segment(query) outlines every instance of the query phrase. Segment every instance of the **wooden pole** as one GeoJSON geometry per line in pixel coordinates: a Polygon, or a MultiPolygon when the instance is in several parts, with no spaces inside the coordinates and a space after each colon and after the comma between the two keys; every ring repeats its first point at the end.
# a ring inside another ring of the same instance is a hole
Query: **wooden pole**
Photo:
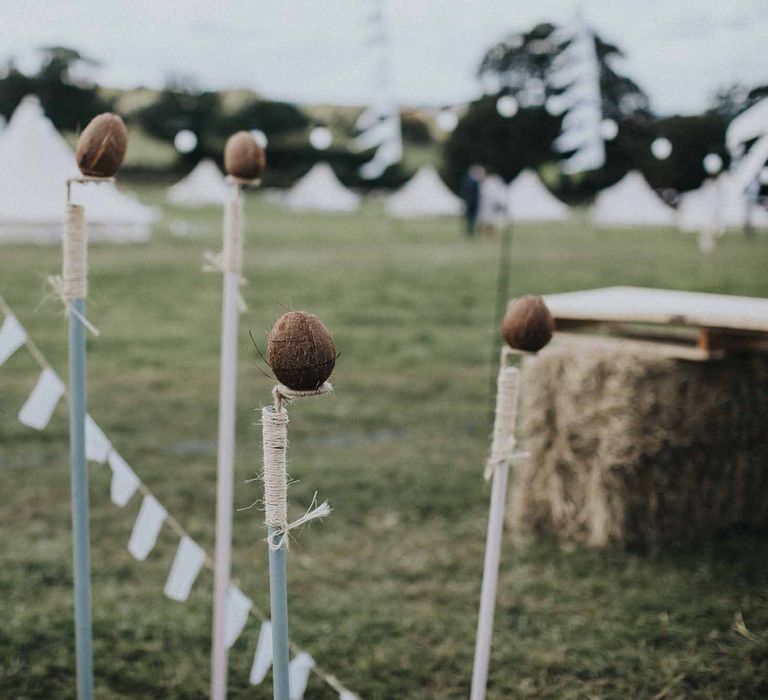
{"type": "Polygon", "coordinates": [[[287,567],[286,563],[287,553],[286,541],[287,534],[282,534],[271,526],[269,532],[270,547],[269,552],[270,596],[273,654],[273,700],[289,700],[290,696],[289,685],[289,646],[288,623],[287,582],[287,567]],[[276,541],[272,538],[283,539],[278,549],[271,547],[276,541]]]}
{"type": "Polygon", "coordinates": [[[493,333],[492,337],[489,376],[489,412],[492,411],[492,399],[495,386],[495,379],[497,370],[496,359],[496,349],[500,340],[500,332],[501,322],[505,314],[507,305],[509,301],[510,273],[510,255],[513,232],[513,220],[510,214],[501,232],[499,246],[496,293],[493,316],[493,333]]]}
{"type": "Polygon", "coordinates": [[[288,415],[284,405],[285,401],[295,398],[325,394],[332,390],[331,384],[326,383],[314,390],[304,391],[293,391],[279,384],[273,392],[275,405],[262,408],[265,519],[268,529],[271,616],[273,655],[272,663],[274,700],[290,700],[290,691],[287,583],[287,557],[289,533],[291,529],[326,515],[331,511],[326,501],[315,507],[314,502],[308,511],[296,521],[288,523],[287,496],[287,437],[288,415]]]}
{"type": "Polygon", "coordinates": [[[214,566],[213,637],[212,649],[211,699],[225,700],[227,693],[228,663],[228,649],[226,641],[227,599],[230,585],[235,443],[237,367],[237,345],[239,325],[239,312],[238,307],[242,252],[243,206],[240,184],[234,183],[233,199],[225,203],[222,261],[223,282],[218,438],[217,485],[214,566]]]}
{"type": "Polygon", "coordinates": [[[492,480],[486,545],[470,696],[470,700],[485,700],[492,642],[500,560],[508,484],[509,466],[515,442],[519,377],[519,370],[515,367],[506,366],[506,358],[510,355],[506,349],[502,351],[501,365],[497,380],[496,408],[491,456],[487,469],[492,480]]]}
{"type": "Polygon", "coordinates": [[[273,664],[273,700],[289,700],[289,650],[286,558],[288,545],[287,494],[287,434],[288,416],[281,399],[276,395],[274,406],[262,408],[264,464],[265,505],[268,536],[270,587],[270,617],[272,626],[273,664]]]}
{"type": "Polygon", "coordinates": [[[503,463],[497,466],[492,479],[489,516],[478,622],[470,700],[485,700],[493,632],[494,614],[495,610],[505,507],[509,467],[508,463],[503,463]]]}
{"type": "Polygon", "coordinates": [[[71,477],[71,497],[73,540],[73,565],[77,695],[80,700],[93,700],[93,671],[90,554],[88,478],[85,445],[86,393],[86,351],[84,318],[87,287],[87,244],[84,208],[70,203],[68,183],[67,213],[63,244],[62,295],[68,307],[69,394],[71,477]]]}

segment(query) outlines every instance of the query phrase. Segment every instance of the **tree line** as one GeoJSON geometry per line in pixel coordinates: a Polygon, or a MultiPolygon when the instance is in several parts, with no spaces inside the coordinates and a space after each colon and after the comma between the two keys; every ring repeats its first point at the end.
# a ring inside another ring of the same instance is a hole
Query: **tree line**
{"type": "MultiPolygon", "coordinates": [[[[698,115],[660,117],[653,112],[650,100],[638,84],[616,68],[623,53],[619,47],[596,35],[603,116],[614,121],[618,127],[616,137],[606,142],[606,164],[599,170],[575,176],[562,175],[557,166],[558,157],[551,146],[561,130],[562,117],[549,113],[545,101],[558,92],[547,84],[547,76],[563,48],[557,40],[558,26],[544,22],[525,32],[516,33],[486,50],[478,69],[478,80],[488,87],[483,96],[468,104],[455,129],[445,138],[436,137],[434,127],[412,111],[402,113],[402,132],[406,146],[432,149],[442,163],[441,172],[450,186],[456,190],[464,172],[475,162],[511,181],[525,167],[543,172],[549,185],[561,198],[574,203],[587,200],[634,168],[640,170],[655,189],[676,192],[694,189],[706,178],[702,159],[711,152],[720,155],[727,168],[729,157],[724,141],[726,126],[733,117],[754,102],[768,96],[768,85],[749,90],[734,84],[716,94],[709,109],[698,115]],[[662,161],[652,156],[650,144],[659,137],[667,138],[673,146],[670,156],[662,161]],[[505,95],[516,97],[519,108],[513,116],[502,116],[497,109],[498,98],[505,95]],[[526,98],[534,86],[539,94],[535,100],[526,98]]],[[[288,185],[319,160],[328,160],[342,181],[351,186],[395,187],[409,177],[402,163],[387,170],[382,178],[372,183],[361,181],[356,171],[372,154],[349,151],[347,141],[355,134],[352,116],[336,119],[333,128],[338,136],[329,150],[320,152],[309,145],[308,132],[320,122],[296,104],[264,99],[253,93],[233,109],[226,107],[222,93],[197,89],[191,81],[174,78],[146,104],[122,116],[154,138],[171,144],[178,131],[189,129],[197,135],[197,145],[188,153],[178,153],[174,169],[183,173],[204,157],[220,160],[226,138],[237,130],[258,128],[269,138],[267,185],[288,185]]],[[[24,95],[37,94],[47,115],[59,130],[77,132],[98,113],[115,109],[117,98],[85,77],[96,63],[68,47],[47,47],[41,50],[41,64],[35,73],[25,74],[10,60],[0,74],[0,113],[8,119],[24,95]]]]}

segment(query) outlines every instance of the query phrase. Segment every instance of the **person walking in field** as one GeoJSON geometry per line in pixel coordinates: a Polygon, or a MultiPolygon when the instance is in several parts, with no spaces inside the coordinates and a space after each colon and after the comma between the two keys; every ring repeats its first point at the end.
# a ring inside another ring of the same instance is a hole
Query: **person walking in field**
{"type": "Polygon", "coordinates": [[[480,205],[478,215],[478,230],[481,234],[486,233],[492,236],[499,232],[506,222],[507,218],[507,202],[508,194],[506,185],[503,179],[496,173],[489,173],[483,179],[480,186],[480,205]]]}
{"type": "Polygon", "coordinates": [[[471,238],[475,233],[481,200],[481,184],[485,176],[485,171],[483,167],[478,165],[472,165],[462,180],[460,194],[465,206],[464,211],[464,216],[466,224],[466,235],[471,238]]]}

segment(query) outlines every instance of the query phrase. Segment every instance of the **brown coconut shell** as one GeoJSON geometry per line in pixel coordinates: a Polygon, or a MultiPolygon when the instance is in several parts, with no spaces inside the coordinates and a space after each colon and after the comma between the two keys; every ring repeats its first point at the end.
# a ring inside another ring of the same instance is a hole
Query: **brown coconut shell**
{"type": "Polygon", "coordinates": [[[316,315],[300,311],[292,311],[283,315],[274,325],[268,336],[267,360],[276,378],[287,387],[296,391],[309,391],[319,388],[330,376],[334,368],[337,355],[332,337],[327,329],[316,315]]]}
{"type": "Polygon", "coordinates": [[[265,151],[262,147],[248,131],[240,131],[231,136],[226,143],[224,153],[224,164],[226,172],[235,177],[246,180],[260,179],[265,169],[266,161],[265,151]]]}
{"type": "Polygon", "coordinates": [[[75,153],[78,166],[83,175],[94,177],[113,177],[121,165],[126,153],[128,137],[125,125],[121,117],[113,113],[104,113],[97,116],[89,123],[80,136],[75,153]]]}
{"type": "Polygon", "coordinates": [[[503,337],[510,347],[514,349],[529,352],[537,352],[547,345],[551,339],[555,328],[554,318],[541,297],[532,295],[526,295],[516,300],[509,309],[503,321],[502,329],[503,337]]]}

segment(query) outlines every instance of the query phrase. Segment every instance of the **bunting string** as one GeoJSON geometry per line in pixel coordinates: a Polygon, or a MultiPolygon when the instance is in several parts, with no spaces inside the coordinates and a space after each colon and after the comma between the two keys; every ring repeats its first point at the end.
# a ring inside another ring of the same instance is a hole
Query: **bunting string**
{"type": "MultiPolygon", "coordinates": [[[[144,560],[152,550],[162,527],[165,523],[180,541],[164,591],[168,598],[181,602],[186,601],[199,572],[203,568],[213,572],[214,560],[192,537],[175,517],[164,508],[154,494],[113,447],[111,443],[92,418],[88,415],[86,435],[88,459],[98,463],[108,462],[112,471],[111,500],[120,507],[124,507],[136,492],[142,495],[142,505],[134,525],[128,547],[131,554],[138,560],[144,560]]],[[[68,399],[67,389],[35,342],[23,328],[4,297],[0,293],[0,308],[5,318],[0,330],[0,365],[22,346],[26,348],[43,372],[20,414],[20,420],[31,427],[43,430],[60,398],[68,399]],[[53,405],[47,401],[54,395],[53,405]]],[[[269,616],[242,592],[239,580],[233,576],[228,607],[232,610],[229,628],[231,645],[237,640],[249,616],[262,624],[249,680],[254,686],[262,681],[271,663],[265,659],[266,649],[271,649],[269,616]]],[[[294,657],[291,663],[292,678],[296,678],[298,695],[291,691],[291,700],[302,700],[308,677],[312,674],[338,693],[340,700],[359,700],[358,696],[344,686],[336,677],[317,665],[311,655],[289,640],[289,648],[294,657]]],[[[288,530],[316,517],[313,511],[327,509],[325,502],[316,508],[314,500],[309,512],[297,520],[288,524],[288,530]]],[[[286,401],[296,397],[283,396],[286,401]]]]}

